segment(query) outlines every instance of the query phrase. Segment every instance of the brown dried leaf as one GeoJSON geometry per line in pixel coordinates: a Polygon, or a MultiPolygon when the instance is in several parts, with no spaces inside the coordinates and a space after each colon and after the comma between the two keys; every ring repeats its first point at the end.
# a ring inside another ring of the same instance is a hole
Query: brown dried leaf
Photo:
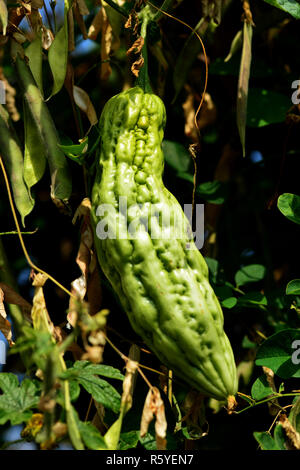
{"type": "Polygon", "coordinates": [[[43,287],[47,279],[47,275],[40,273],[32,274],[33,280],[33,286],[35,286],[35,291],[33,299],[33,304],[31,314],[32,319],[34,328],[39,331],[46,331],[52,334],[54,330],[54,326],[50,319],[47,309],[43,291],[43,287]]]}
{"type": "Polygon", "coordinates": [[[103,362],[103,349],[105,349],[101,346],[90,346],[88,344],[86,347],[85,346],[86,352],[82,355],[81,360],[86,360],[90,361],[94,363],[99,363],[103,362]]]}
{"type": "Polygon", "coordinates": [[[164,404],[161,398],[159,390],[155,387],[152,387],[149,391],[146,398],[141,419],[140,432],[141,437],[145,436],[148,431],[149,426],[155,415],[156,419],[155,426],[156,440],[158,450],[166,450],[166,436],[167,424],[165,414],[164,404]]]}
{"type": "Polygon", "coordinates": [[[85,0],[77,0],[77,3],[79,11],[82,16],[87,15],[89,14],[89,10],[85,2],[85,0]]]}
{"type": "Polygon", "coordinates": [[[11,325],[9,321],[8,322],[7,317],[4,305],[4,293],[2,289],[0,287],[0,330],[3,334],[6,339],[11,347],[14,344],[12,340],[12,336],[11,325]]]}
{"type": "Polygon", "coordinates": [[[88,33],[88,38],[95,41],[99,33],[102,29],[103,21],[103,12],[104,8],[100,8],[100,9],[95,16],[89,28],[88,33]]]}
{"type": "Polygon", "coordinates": [[[144,43],[144,38],[140,36],[140,37],[135,40],[131,47],[127,50],[126,54],[128,55],[132,53],[138,54],[139,53],[140,53],[143,47],[144,43]]]}
{"type": "Polygon", "coordinates": [[[58,421],[53,425],[52,430],[55,435],[56,438],[59,439],[66,435],[68,430],[67,424],[59,421],[58,421]]]}
{"type": "Polygon", "coordinates": [[[73,96],[76,104],[87,116],[89,120],[91,125],[95,125],[98,121],[95,109],[90,99],[88,94],[81,88],[75,85],[73,87],[73,96]]]}
{"type": "Polygon", "coordinates": [[[252,31],[252,24],[245,21],[243,28],[243,45],[242,52],[239,75],[238,83],[237,102],[237,124],[239,132],[243,152],[243,156],[245,156],[245,135],[246,129],[247,111],[248,91],[250,74],[251,60],[252,55],[251,51],[252,31]]]}
{"type": "Polygon", "coordinates": [[[131,69],[132,72],[137,78],[139,74],[139,71],[142,67],[144,64],[144,59],[141,55],[140,58],[133,63],[131,69]]]}
{"type": "Polygon", "coordinates": [[[73,10],[74,9],[70,8],[67,14],[68,28],[68,51],[70,52],[75,50],[75,42],[74,25],[74,21],[73,10]]]}
{"type": "Polygon", "coordinates": [[[121,401],[121,406],[124,413],[128,412],[132,405],[132,400],[133,392],[136,380],[138,363],[139,363],[140,354],[140,350],[136,345],[132,345],[129,352],[129,359],[126,364],[126,370],[125,377],[123,383],[123,391],[121,401]]]}
{"type": "Polygon", "coordinates": [[[42,45],[43,49],[48,50],[50,47],[54,39],[54,38],[53,34],[51,30],[47,28],[43,25],[42,28],[42,45]]]}
{"type": "Polygon", "coordinates": [[[4,283],[0,282],[0,288],[4,293],[5,300],[8,304],[12,304],[17,305],[20,307],[23,314],[27,319],[31,319],[31,313],[32,305],[16,292],[15,292],[13,288],[4,283]]]}
{"type": "Polygon", "coordinates": [[[290,443],[294,449],[300,450],[300,434],[296,431],[285,414],[282,414],[279,420],[290,442],[290,443]]]}
{"type": "Polygon", "coordinates": [[[107,80],[110,75],[112,70],[109,61],[109,57],[111,50],[113,38],[113,33],[112,28],[109,22],[107,14],[103,8],[102,34],[101,39],[101,59],[102,59],[100,76],[102,80],[107,80]]]}
{"type": "Polygon", "coordinates": [[[82,15],[80,12],[79,8],[78,3],[74,3],[76,4],[73,4],[73,10],[74,16],[81,32],[83,36],[83,39],[88,39],[88,36],[85,23],[82,15]]]}
{"type": "Polygon", "coordinates": [[[39,9],[43,8],[44,1],[42,0],[31,0],[31,5],[33,9],[39,9]]]}

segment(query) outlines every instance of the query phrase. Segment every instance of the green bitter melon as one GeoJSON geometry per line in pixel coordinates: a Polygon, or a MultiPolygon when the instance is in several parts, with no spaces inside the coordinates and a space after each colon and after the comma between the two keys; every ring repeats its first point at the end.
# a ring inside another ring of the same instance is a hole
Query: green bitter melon
{"type": "Polygon", "coordinates": [[[223,329],[223,314],[218,300],[209,282],[207,264],[190,237],[189,224],[178,201],[165,187],[162,179],[164,160],[161,146],[166,118],[165,106],[159,97],[151,93],[145,93],[140,87],[134,87],[111,98],[105,105],[99,122],[101,142],[97,163],[97,171],[92,190],[92,221],[95,231],[95,245],[100,266],[117,294],[134,330],[163,363],[188,384],[207,396],[222,400],[236,394],[237,388],[236,368],[231,345],[223,329]],[[171,233],[169,224],[164,222],[169,217],[173,228],[171,233]],[[136,231],[129,231],[133,224],[136,231]],[[153,214],[153,206],[159,211],[153,214]]]}

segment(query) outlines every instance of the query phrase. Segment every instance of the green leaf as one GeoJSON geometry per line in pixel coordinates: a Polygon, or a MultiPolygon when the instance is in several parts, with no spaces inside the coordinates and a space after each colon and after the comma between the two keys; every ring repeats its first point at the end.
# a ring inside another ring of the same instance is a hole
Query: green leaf
{"type": "Polygon", "coordinates": [[[236,52],[240,50],[242,46],[243,40],[243,31],[241,30],[239,30],[234,37],[231,44],[229,53],[228,54],[224,60],[224,62],[228,62],[236,52]]]}
{"type": "Polygon", "coordinates": [[[282,122],[285,120],[286,114],[290,106],[290,98],[283,94],[264,89],[251,88],[253,89],[249,89],[248,100],[247,122],[247,126],[252,127],[261,127],[272,124],[282,122]]]}
{"type": "Polygon", "coordinates": [[[87,149],[88,149],[88,137],[85,137],[80,144],[63,145],[59,145],[59,146],[67,157],[68,157],[75,161],[81,165],[84,163],[87,149]]]}
{"type": "Polygon", "coordinates": [[[152,434],[148,432],[145,436],[139,438],[139,440],[143,447],[147,450],[157,450],[157,447],[155,435],[152,434]]]}
{"type": "Polygon", "coordinates": [[[241,286],[251,282],[256,282],[261,280],[265,277],[266,270],[264,266],[255,264],[251,264],[243,267],[240,270],[239,269],[235,275],[235,281],[237,286],[241,286]]]}
{"type": "Polygon", "coordinates": [[[0,103],[0,144],[1,152],[5,165],[7,173],[9,177],[14,200],[17,209],[21,216],[23,226],[25,226],[24,219],[32,210],[34,206],[34,202],[30,195],[23,178],[23,166],[24,164],[23,155],[17,133],[6,109],[0,103]]]}
{"type": "Polygon", "coordinates": [[[76,381],[85,388],[86,391],[91,394],[94,399],[105,407],[117,413],[119,412],[120,408],[121,397],[117,390],[105,380],[99,378],[95,374],[101,374],[108,377],[122,380],[123,377],[118,370],[112,367],[92,364],[87,361],[77,361],[73,368],[69,368],[60,375],[61,379],[66,379],[71,381],[76,381]]]}
{"type": "Polygon", "coordinates": [[[266,296],[260,292],[253,291],[253,292],[246,293],[246,294],[238,299],[238,304],[241,306],[249,306],[264,305],[266,306],[268,302],[266,296]]]}
{"type": "Polygon", "coordinates": [[[204,257],[205,260],[209,269],[210,276],[213,282],[216,282],[218,273],[219,265],[218,261],[214,259],[209,257],[204,257]]]}
{"type": "Polygon", "coordinates": [[[257,346],[257,344],[249,340],[250,339],[246,336],[245,335],[242,341],[242,347],[247,349],[248,348],[256,348],[257,346]]]}
{"type": "Polygon", "coordinates": [[[86,422],[78,421],[78,426],[80,433],[82,439],[87,448],[91,449],[92,450],[106,450],[107,448],[104,438],[93,424],[89,422],[86,422]]]}
{"type": "Polygon", "coordinates": [[[226,308],[230,309],[234,307],[237,303],[237,298],[235,297],[228,297],[228,298],[221,301],[221,305],[226,308]]]}
{"type": "Polygon", "coordinates": [[[300,361],[299,355],[300,349],[300,330],[296,329],[285,329],[269,337],[258,349],[256,359],[256,365],[265,366],[273,370],[275,374],[284,379],[295,377],[300,377],[300,369],[299,365],[300,361]]]}
{"type": "Polygon", "coordinates": [[[25,50],[25,54],[29,61],[28,64],[36,83],[40,90],[43,97],[43,91],[42,68],[42,37],[40,33],[36,37],[29,45],[25,50]]]}
{"type": "Polygon", "coordinates": [[[191,160],[191,156],[186,148],[181,144],[177,142],[165,140],[162,143],[162,148],[166,162],[173,168],[179,172],[183,172],[183,173],[187,171],[190,165],[191,160]]]}
{"type": "Polygon", "coordinates": [[[279,196],[277,204],[278,208],[285,217],[294,222],[298,224],[300,224],[300,196],[298,196],[294,194],[289,193],[285,193],[279,196]]]}
{"type": "Polygon", "coordinates": [[[300,19],[300,4],[295,0],[265,0],[265,2],[288,13],[297,19],[300,19]]]}
{"type": "Polygon", "coordinates": [[[125,432],[120,434],[119,446],[119,450],[125,450],[133,448],[137,448],[136,447],[139,441],[139,431],[128,431],[130,432],[125,432]]]}
{"type": "Polygon", "coordinates": [[[24,99],[24,104],[23,108],[24,112],[24,127],[25,135],[24,158],[23,178],[28,188],[29,192],[34,185],[40,181],[44,174],[46,166],[46,154],[43,142],[30,112],[29,111],[27,102],[24,99]]]}
{"type": "Polygon", "coordinates": [[[274,432],[274,440],[277,447],[281,450],[287,450],[285,446],[285,432],[281,424],[277,424],[275,427],[274,432]]]}
{"type": "Polygon", "coordinates": [[[104,437],[106,445],[109,450],[118,450],[118,447],[121,430],[122,426],[123,418],[123,412],[122,410],[118,418],[111,426],[106,433],[104,437]]]}
{"type": "Polygon", "coordinates": [[[63,25],[57,33],[49,49],[48,54],[48,60],[50,68],[52,73],[53,79],[53,85],[51,94],[47,101],[54,95],[60,91],[64,83],[66,75],[67,68],[68,52],[68,22],[67,18],[68,6],[68,2],[65,0],[64,15],[64,21],[63,25]]]}
{"type": "Polygon", "coordinates": [[[265,432],[254,432],[253,434],[258,443],[259,443],[262,450],[281,450],[272,437],[269,433],[265,432]]]}
{"type": "Polygon", "coordinates": [[[14,425],[25,422],[31,417],[32,413],[31,409],[37,407],[39,400],[39,396],[37,395],[38,389],[32,381],[25,378],[19,386],[18,378],[14,375],[15,374],[2,372],[0,375],[0,388],[4,393],[0,397],[0,424],[2,425],[9,421],[14,425]]]}
{"type": "Polygon", "coordinates": [[[197,187],[196,192],[204,199],[208,202],[216,204],[223,204],[227,196],[227,191],[228,187],[226,183],[215,180],[216,181],[202,183],[197,187]]]}
{"type": "Polygon", "coordinates": [[[300,279],[296,279],[291,281],[287,284],[286,291],[286,295],[300,295],[300,279]]]}
{"type": "Polygon", "coordinates": [[[256,379],[252,386],[251,391],[251,395],[254,400],[260,400],[273,394],[274,393],[272,389],[269,385],[267,381],[266,375],[262,375],[256,379]]]}
{"type": "Polygon", "coordinates": [[[100,375],[109,378],[121,380],[124,380],[124,375],[117,369],[111,366],[106,365],[102,364],[94,364],[88,361],[76,361],[73,366],[68,369],[63,373],[64,377],[74,377],[78,376],[82,373],[85,373],[95,375],[100,375]]]}
{"type": "Polygon", "coordinates": [[[291,424],[298,433],[300,433],[300,397],[298,397],[295,402],[294,402],[288,418],[291,424]]]}

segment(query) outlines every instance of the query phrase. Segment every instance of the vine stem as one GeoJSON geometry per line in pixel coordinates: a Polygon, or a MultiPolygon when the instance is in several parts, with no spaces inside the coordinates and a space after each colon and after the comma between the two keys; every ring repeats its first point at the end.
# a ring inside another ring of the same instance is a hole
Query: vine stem
{"type": "Polygon", "coordinates": [[[194,123],[197,130],[198,134],[200,134],[200,132],[197,121],[197,117],[199,113],[203,103],[205,96],[207,88],[208,78],[208,61],[204,44],[200,36],[195,29],[194,29],[188,24],[182,20],[170,14],[158,7],[153,4],[149,1],[146,1],[149,5],[163,14],[182,24],[188,28],[195,34],[199,41],[200,41],[204,56],[205,64],[205,80],[204,87],[199,105],[195,114],[194,119],[194,123]]]}
{"type": "Polygon", "coordinates": [[[41,273],[45,275],[54,283],[64,291],[71,297],[75,298],[77,297],[62,285],[54,278],[46,272],[40,268],[35,265],[31,260],[28,253],[23,240],[15,209],[13,200],[9,183],[7,175],[3,161],[0,154],[0,164],[3,174],[8,195],[10,205],[14,220],[19,238],[22,249],[26,259],[30,267],[41,273]]]}
{"type": "Polygon", "coordinates": [[[274,400],[274,398],[278,398],[294,396],[300,396],[300,393],[289,393],[283,394],[277,393],[265,399],[254,403],[243,409],[239,411],[234,411],[235,414],[239,414],[249,409],[261,404],[274,400]]]}

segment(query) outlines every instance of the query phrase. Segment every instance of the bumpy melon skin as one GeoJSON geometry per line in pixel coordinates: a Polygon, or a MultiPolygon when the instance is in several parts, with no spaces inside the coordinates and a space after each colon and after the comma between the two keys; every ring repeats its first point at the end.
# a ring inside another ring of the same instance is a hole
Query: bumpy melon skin
{"type": "Polygon", "coordinates": [[[178,201],[165,187],[162,180],[164,159],[161,146],[166,116],[164,104],[157,95],[144,93],[141,88],[135,87],[113,97],[106,103],[99,122],[101,141],[96,174],[91,196],[92,204],[92,221],[95,231],[95,243],[100,266],[117,294],[134,330],[165,365],[188,384],[207,396],[222,400],[237,393],[237,373],[231,345],[223,329],[223,314],[218,300],[208,280],[208,269],[204,259],[189,236],[189,224],[178,201]],[[153,204],[157,206],[162,216],[170,216],[173,223],[172,239],[163,219],[151,214],[149,209],[153,204]],[[99,239],[101,222],[106,221],[106,230],[110,229],[110,238],[99,239]],[[129,223],[138,220],[136,238],[128,237],[129,223]],[[99,204],[109,204],[113,209],[109,216],[98,209],[99,204]],[[127,197],[127,208],[120,204],[120,196],[127,197]],[[186,229],[183,234],[179,232],[182,227],[186,229]],[[153,232],[158,237],[153,239],[153,232]],[[179,234],[175,239],[174,233],[179,234]]]}

